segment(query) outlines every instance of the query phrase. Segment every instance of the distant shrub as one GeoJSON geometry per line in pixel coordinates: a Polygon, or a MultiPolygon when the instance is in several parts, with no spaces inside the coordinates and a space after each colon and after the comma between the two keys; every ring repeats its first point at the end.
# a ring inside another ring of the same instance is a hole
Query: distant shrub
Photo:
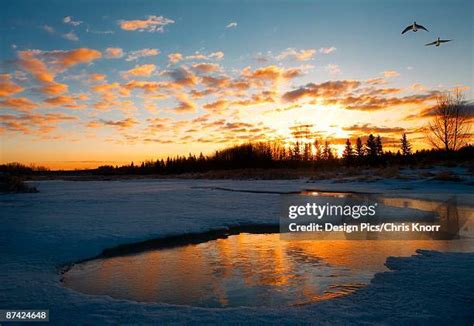
{"type": "Polygon", "coordinates": [[[12,175],[31,175],[35,172],[44,172],[49,171],[49,169],[45,167],[32,165],[27,165],[20,163],[16,162],[12,162],[12,163],[1,164],[0,167],[0,173],[4,173],[12,175]]]}
{"type": "Polygon", "coordinates": [[[1,175],[0,178],[0,192],[15,193],[34,193],[38,192],[37,188],[29,185],[25,183],[23,178],[18,176],[10,175],[1,175]]]}

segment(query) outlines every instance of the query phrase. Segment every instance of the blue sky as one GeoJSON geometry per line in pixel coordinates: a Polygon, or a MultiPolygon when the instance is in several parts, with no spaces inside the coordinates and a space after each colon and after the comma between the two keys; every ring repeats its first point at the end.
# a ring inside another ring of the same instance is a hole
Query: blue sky
{"type": "Polygon", "coordinates": [[[19,1],[2,3],[0,17],[0,58],[4,83],[13,83],[22,89],[0,98],[2,108],[3,160],[35,161],[42,163],[61,160],[58,151],[75,161],[90,157],[102,161],[118,162],[199,151],[209,152],[219,147],[254,137],[257,128],[259,137],[287,139],[292,125],[309,121],[315,124],[314,132],[334,139],[335,147],[342,139],[372,128],[377,133],[387,128],[387,143],[396,138],[400,128],[410,131],[423,147],[422,140],[415,130],[424,120],[406,121],[405,117],[417,112],[421,115],[433,104],[426,100],[412,102],[409,96],[425,96],[457,86],[464,86],[466,98],[472,99],[473,1],[130,1],[19,1]],[[363,93],[360,103],[367,103],[374,95],[378,103],[389,97],[387,107],[355,107],[329,93],[328,88],[340,84],[323,84],[329,81],[356,81],[363,83],[379,78],[384,79],[379,84],[350,85],[342,90],[347,97],[363,93]],[[43,62],[54,76],[54,83],[65,85],[61,90],[44,92],[44,84],[20,58],[22,51],[43,62]],[[236,82],[245,80],[249,87],[240,93],[208,88],[205,96],[196,96],[196,90],[204,91],[204,77],[226,76],[236,82]],[[194,76],[193,85],[167,85],[166,95],[161,94],[156,85],[151,92],[131,86],[131,81],[168,82],[183,71],[194,76]],[[123,29],[120,22],[146,21],[150,15],[170,20],[158,30],[123,29]],[[114,85],[115,98],[123,101],[108,108],[93,106],[106,96],[93,85],[114,85]],[[64,64],[57,62],[78,49],[96,51],[93,57],[64,64]],[[229,130],[225,123],[239,124],[248,132],[229,134],[215,142],[209,141],[209,137],[229,130]],[[414,20],[428,28],[430,32],[399,33],[414,20]],[[150,74],[127,75],[126,71],[143,65],[155,66],[150,74]],[[155,49],[160,53],[129,60],[132,51],[155,49]],[[279,71],[274,80],[264,79],[258,72],[266,67],[279,71]],[[309,93],[288,103],[285,93],[298,89],[309,93]],[[423,46],[439,37],[454,40],[439,47],[423,46]],[[122,49],[121,57],[108,58],[107,48],[122,49]],[[13,103],[15,98],[25,98],[36,105],[18,105],[13,103]],[[214,64],[217,70],[199,70],[199,63],[214,64]],[[227,104],[212,110],[204,106],[221,100],[227,104]],[[184,59],[172,64],[168,54],[179,53],[184,59]],[[287,69],[300,69],[295,78],[284,77],[287,69]],[[91,82],[90,74],[104,75],[103,79],[91,82]],[[198,117],[205,117],[207,124],[196,126],[198,117]],[[160,130],[150,127],[158,121],[165,124],[160,130]],[[47,113],[51,123],[37,123],[47,113]],[[208,56],[218,52],[223,54],[196,59],[196,53],[208,56]],[[213,129],[219,120],[225,120],[220,129],[213,129]],[[298,106],[290,112],[280,110],[289,106],[298,106]],[[303,89],[307,83],[322,85],[303,89]],[[392,105],[401,97],[404,105],[392,105]],[[201,133],[185,133],[194,127],[201,133]],[[177,109],[182,102],[189,104],[185,108],[177,109]],[[109,156],[101,154],[105,149],[111,152],[109,156]],[[66,105],[73,98],[76,105],[66,105]],[[324,125],[316,125],[323,117],[324,125]],[[18,129],[20,121],[26,127],[18,129]],[[91,144],[96,144],[96,150],[91,150],[91,144]],[[25,150],[18,152],[19,144],[25,150]]]}

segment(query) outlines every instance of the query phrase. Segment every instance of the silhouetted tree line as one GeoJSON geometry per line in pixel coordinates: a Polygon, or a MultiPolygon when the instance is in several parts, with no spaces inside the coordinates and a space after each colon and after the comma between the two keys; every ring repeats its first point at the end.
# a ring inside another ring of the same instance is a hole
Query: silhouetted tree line
{"type": "Polygon", "coordinates": [[[317,138],[313,143],[298,140],[289,147],[275,142],[268,142],[250,143],[234,146],[218,151],[209,156],[205,156],[201,153],[198,157],[194,155],[171,157],[164,159],[120,166],[112,166],[108,165],[97,168],[96,173],[101,174],[170,174],[197,173],[215,170],[224,170],[258,168],[266,169],[271,168],[322,168],[344,166],[383,166],[392,164],[405,165],[413,164],[434,163],[447,160],[472,160],[474,156],[474,147],[469,145],[450,153],[435,149],[412,152],[412,147],[405,133],[401,138],[398,152],[384,151],[381,137],[370,134],[363,143],[362,138],[357,138],[354,145],[347,139],[344,150],[340,158],[328,140],[323,141],[317,138]]]}
{"type": "MultiPolygon", "coordinates": [[[[137,174],[138,175],[153,174],[170,175],[188,173],[200,173],[215,170],[224,170],[257,168],[261,169],[278,168],[288,168],[292,169],[301,168],[335,168],[347,166],[373,166],[432,164],[447,161],[455,162],[473,160],[474,156],[474,146],[468,145],[454,151],[446,151],[441,149],[421,150],[413,152],[410,142],[404,133],[401,138],[398,152],[384,151],[382,137],[371,135],[356,139],[354,143],[347,139],[342,156],[338,156],[328,140],[317,139],[312,142],[299,139],[289,147],[277,142],[264,142],[241,144],[217,151],[212,155],[206,156],[201,153],[199,156],[194,155],[170,157],[163,159],[145,161],[138,164],[132,163],[120,166],[105,165],[91,171],[103,175],[137,174]]],[[[50,171],[42,167],[29,166],[17,163],[0,164],[0,174],[21,175],[26,176],[50,171]]]]}

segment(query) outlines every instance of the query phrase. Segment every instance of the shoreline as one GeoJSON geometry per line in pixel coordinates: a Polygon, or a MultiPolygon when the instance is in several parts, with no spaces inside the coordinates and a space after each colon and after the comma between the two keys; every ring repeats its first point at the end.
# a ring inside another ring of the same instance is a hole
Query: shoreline
{"type": "Polygon", "coordinates": [[[26,181],[62,180],[67,181],[110,181],[133,180],[168,180],[172,179],[185,180],[297,180],[306,179],[310,181],[331,181],[344,183],[349,182],[373,182],[387,179],[412,180],[427,180],[448,181],[460,183],[470,182],[470,185],[474,185],[472,181],[474,174],[471,166],[461,164],[456,166],[446,165],[436,165],[424,167],[391,166],[374,168],[368,167],[355,168],[349,167],[338,169],[334,168],[328,169],[289,169],[285,168],[277,169],[244,169],[212,170],[207,172],[174,174],[117,174],[109,175],[96,173],[92,170],[76,171],[55,171],[45,172],[29,175],[25,175],[26,181]]]}

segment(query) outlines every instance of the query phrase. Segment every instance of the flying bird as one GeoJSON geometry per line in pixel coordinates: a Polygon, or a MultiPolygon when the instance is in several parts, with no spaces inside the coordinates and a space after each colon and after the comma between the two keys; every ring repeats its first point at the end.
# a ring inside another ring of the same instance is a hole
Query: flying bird
{"type": "Polygon", "coordinates": [[[401,34],[403,34],[410,30],[414,31],[412,32],[417,32],[419,28],[420,29],[427,31],[428,31],[424,26],[420,25],[415,22],[413,24],[408,26],[403,30],[401,34]]]}
{"type": "Polygon", "coordinates": [[[429,43],[425,44],[425,46],[429,46],[434,45],[437,47],[440,46],[441,43],[446,43],[451,41],[453,40],[442,40],[438,37],[436,41],[429,43]]]}

